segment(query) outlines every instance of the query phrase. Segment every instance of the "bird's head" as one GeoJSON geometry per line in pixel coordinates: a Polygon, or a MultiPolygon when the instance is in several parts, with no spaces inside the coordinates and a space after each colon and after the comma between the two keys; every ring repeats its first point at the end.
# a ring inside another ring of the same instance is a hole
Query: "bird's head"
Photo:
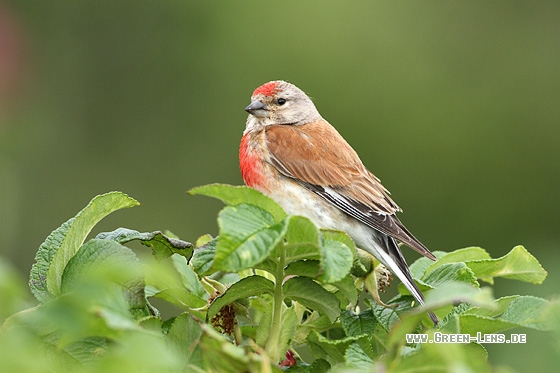
{"type": "Polygon", "coordinates": [[[300,125],[321,119],[321,117],[310,98],[300,89],[294,85],[284,81],[272,81],[262,85],[255,90],[251,98],[251,103],[244,109],[250,114],[248,119],[246,131],[260,128],[271,125],[300,125]]]}

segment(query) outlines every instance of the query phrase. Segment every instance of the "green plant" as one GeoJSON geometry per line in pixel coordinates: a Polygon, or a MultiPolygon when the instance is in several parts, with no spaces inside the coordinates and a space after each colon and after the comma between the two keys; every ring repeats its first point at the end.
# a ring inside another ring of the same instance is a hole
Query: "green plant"
{"type": "Polygon", "coordinates": [[[364,287],[376,296],[378,284],[386,281],[375,259],[355,248],[351,239],[343,232],[317,229],[307,218],[286,215],[276,203],[251,188],[215,184],[193,189],[191,193],[219,198],[227,205],[218,215],[219,237],[201,236],[194,245],[162,232],[143,233],[123,228],[85,240],[97,222],[114,210],[136,206],[138,202],[122,193],[114,192],[96,197],[81,212],[51,233],[39,248],[29,281],[31,291],[40,304],[8,316],[10,312],[22,308],[24,296],[16,275],[0,261],[0,278],[16,291],[0,291],[1,303],[12,306],[1,314],[6,318],[0,333],[0,358],[6,371],[131,371],[268,372],[284,370],[296,372],[348,371],[376,367],[392,372],[441,371],[460,366],[465,371],[490,371],[485,349],[478,343],[454,344],[429,344],[409,339],[421,332],[433,338],[437,333],[490,334],[518,327],[549,330],[559,305],[537,297],[513,295],[493,300],[490,286],[480,287],[481,281],[491,285],[495,276],[540,284],[547,274],[535,258],[519,245],[502,258],[494,259],[482,248],[472,247],[449,252],[436,252],[437,262],[422,258],[411,265],[411,273],[427,296],[425,307],[413,307],[413,299],[404,287],[399,287],[399,295],[387,302],[392,307],[386,307],[362,295],[364,287]],[[176,316],[164,318],[151,302],[155,297],[180,309],[176,316]],[[138,255],[125,245],[135,240],[150,248],[153,255],[138,255]],[[436,312],[441,321],[437,329],[433,327],[426,315],[427,309],[436,312]],[[301,349],[307,350],[307,363],[298,357],[301,349]]]}

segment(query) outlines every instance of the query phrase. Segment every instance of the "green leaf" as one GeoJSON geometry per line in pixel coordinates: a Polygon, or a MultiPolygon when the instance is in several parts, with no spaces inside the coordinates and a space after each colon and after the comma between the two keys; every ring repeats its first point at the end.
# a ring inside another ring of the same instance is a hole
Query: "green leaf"
{"type": "Polygon", "coordinates": [[[111,232],[105,232],[101,233],[96,236],[97,239],[113,240],[122,244],[135,240],[139,240],[144,245],[152,248],[154,257],[158,260],[161,260],[170,256],[175,253],[183,256],[189,261],[193,252],[193,246],[191,243],[167,236],[160,231],[141,233],[137,231],[125,228],[119,228],[111,232]]]}
{"type": "Polygon", "coordinates": [[[547,276],[547,272],[542,267],[535,257],[530,254],[523,246],[516,246],[507,254],[501,258],[470,261],[467,264],[475,274],[479,278],[491,284],[494,277],[502,277],[537,284],[541,284],[547,276]]]}
{"type": "Polygon", "coordinates": [[[194,366],[202,368],[202,351],[200,345],[200,339],[202,335],[202,330],[199,322],[197,322],[191,315],[184,313],[175,318],[166,336],[169,348],[175,350],[177,355],[183,359],[181,371],[187,371],[194,366]]]}
{"type": "Polygon", "coordinates": [[[204,319],[204,313],[193,310],[205,307],[207,294],[193,270],[187,263],[186,258],[180,255],[174,253],[170,258],[160,261],[154,261],[145,265],[146,281],[146,296],[154,296],[167,301],[189,311],[192,314],[204,319]]]}
{"type": "Polygon", "coordinates": [[[262,294],[263,293],[268,293],[272,294],[274,291],[274,283],[266,278],[259,276],[251,276],[242,279],[239,281],[233,284],[227,289],[225,293],[214,299],[214,300],[208,309],[207,320],[209,320],[219,312],[221,308],[239,299],[245,298],[262,294]]]}
{"type": "MultiPolygon", "coordinates": [[[[264,310],[262,310],[262,316],[258,322],[257,329],[255,333],[255,340],[258,346],[265,347],[270,335],[274,305],[274,301],[268,301],[264,306],[264,310]]],[[[283,308],[287,308],[284,304],[283,308]]]]}
{"type": "Polygon", "coordinates": [[[312,259],[320,259],[321,254],[320,249],[320,233],[318,228],[307,218],[300,216],[288,216],[285,220],[287,226],[285,252],[285,262],[289,263],[293,261],[312,259]]]}
{"type": "Polygon", "coordinates": [[[392,366],[392,372],[418,372],[422,371],[429,372],[486,372],[490,373],[492,369],[487,359],[486,352],[480,345],[472,344],[443,344],[429,343],[423,345],[418,351],[404,356],[402,359],[397,359],[392,366]]]}
{"type": "Polygon", "coordinates": [[[119,337],[117,342],[112,345],[108,352],[95,367],[93,371],[98,372],[180,372],[184,359],[168,346],[167,339],[160,333],[155,333],[151,331],[139,330],[137,331],[130,331],[125,333],[119,337]]]}
{"type": "Polygon", "coordinates": [[[358,300],[358,291],[355,286],[353,278],[350,276],[346,276],[341,280],[337,282],[330,284],[338,289],[336,294],[340,300],[341,305],[348,304],[353,305],[357,304],[358,300]]]}
{"type": "Polygon", "coordinates": [[[476,307],[468,310],[462,314],[458,315],[460,323],[460,333],[476,334],[477,332],[489,334],[499,332],[516,327],[525,327],[538,330],[548,330],[548,323],[546,311],[549,306],[550,302],[544,299],[531,296],[510,296],[498,300],[494,314],[489,314],[488,312],[476,307]]]}
{"type": "Polygon", "coordinates": [[[386,332],[389,332],[393,327],[399,320],[399,316],[395,309],[383,306],[379,304],[375,301],[371,299],[366,299],[366,303],[370,306],[373,315],[377,321],[379,326],[386,332]]]}
{"type": "Polygon", "coordinates": [[[377,318],[373,315],[373,311],[369,309],[357,314],[353,313],[352,311],[346,310],[342,311],[340,319],[343,328],[347,336],[353,336],[372,335],[374,332],[377,325],[377,318]]]}
{"type": "Polygon", "coordinates": [[[341,280],[348,275],[353,265],[354,260],[356,256],[356,250],[353,242],[344,232],[331,230],[321,230],[322,238],[322,242],[321,246],[322,254],[322,258],[321,262],[322,272],[319,279],[327,283],[333,283],[341,280]]]}
{"type": "Polygon", "coordinates": [[[294,277],[287,280],[283,286],[283,292],[285,297],[294,300],[311,309],[319,312],[328,316],[331,322],[334,322],[340,314],[339,301],[334,295],[312,280],[307,277],[294,277]]]}
{"type": "Polygon", "coordinates": [[[53,294],[49,290],[47,284],[47,273],[52,261],[54,254],[58,249],[67,233],[68,229],[73,225],[75,218],[71,218],[50,234],[40,246],[35,257],[35,261],[32,266],[30,274],[29,285],[31,291],[35,298],[41,303],[45,303],[53,298],[53,294]]]}
{"type": "Polygon", "coordinates": [[[282,371],[267,357],[251,352],[248,348],[234,345],[222,335],[206,324],[201,324],[203,332],[201,339],[201,343],[204,371],[209,372],[231,373],[246,372],[269,372],[273,373],[282,371]]]}
{"type": "MultiPolygon", "coordinates": [[[[135,270],[131,269],[130,262],[116,260],[112,263],[110,258],[106,263],[111,265],[105,266],[99,261],[92,267],[83,266],[83,272],[79,271],[80,264],[73,265],[70,261],[64,280],[69,283],[63,282],[65,293],[40,307],[31,321],[32,324],[56,337],[56,347],[63,348],[86,337],[119,338],[124,331],[143,330],[138,326],[137,318],[148,316],[147,312],[142,314],[142,309],[132,307],[140,307],[144,301],[135,293],[136,283],[135,270]]],[[[98,240],[106,245],[120,245],[115,242],[98,240]]],[[[96,242],[91,242],[90,247],[95,246],[96,242]]],[[[88,243],[82,247],[88,249],[88,243]]]]}
{"type": "Polygon", "coordinates": [[[119,284],[123,287],[124,294],[129,309],[138,308],[143,309],[146,305],[143,277],[139,261],[135,254],[129,249],[121,245],[114,241],[92,239],[82,246],[78,252],[69,260],[61,277],[61,293],[66,293],[74,289],[77,284],[81,284],[85,280],[94,279],[105,277],[109,280],[119,284]]]}
{"type": "Polygon", "coordinates": [[[423,283],[428,285],[433,288],[438,287],[448,282],[454,281],[457,282],[463,282],[471,285],[475,287],[480,287],[476,277],[471,269],[463,263],[459,262],[460,263],[444,264],[430,272],[421,279],[423,283]]]}
{"type": "Polygon", "coordinates": [[[194,255],[190,262],[195,272],[201,276],[205,276],[215,272],[212,269],[217,243],[217,238],[215,238],[210,241],[199,247],[195,250],[194,255]]]}
{"type": "Polygon", "coordinates": [[[186,258],[182,255],[174,254],[169,259],[173,265],[175,269],[180,276],[181,282],[184,288],[190,293],[195,295],[199,297],[204,297],[206,293],[196,274],[193,269],[189,266],[186,258]]]}
{"type": "Polygon", "coordinates": [[[303,275],[310,277],[317,277],[323,282],[328,283],[332,283],[340,281],[348,275],[353,264],[356,250],[352,240],[343,232],[332,230],[318,230],[309,219],[298,216],[289,216],[289,226],[286,235],[286,262],[291,263],[287,270],[287,274],[292,274],[303,275]],[[311,261],[314,259],[319,259],[319,261],[311,261]],[[318,262],[319,268],[316,267],[318,262]]]}
{"type": "MultiPolygon", "coordinates": [[[[282,356],[285,354],[290,342],[293,338],[296,331],[298,320],[294,307],[288,307],[284,304],[282,304],[282,315],[281,324],[274,327],[281,327],[280,337],[280,341],[275,345],[279,351],[279,355],[282,356]]],[[[263,347],[266,345],[271,334],[273,309],[274,307],[274,302],[268,302],[265,307],[265,309],[256,331],[256,341],[259,346],[263,347]]]]}
{"type": "Polygon", "coordinates": [[[274,220],[268,212],[252,205],[242,204],[235,206],[225,207],[220,213],[218,219],[220,230],[214,261],[216,268],[231,272],[236,272],[253,266],[267,258],[270,253],[282,240],[286,231],[286,225],[283,221],[274,225],[274,220]]]}
{"type": "Polygon", "coordinates": [[[332,340],[334,339],[329,339],[320,334],[315,331],[312,331],[307,338],[308,345],[313,354],[317,358],[323,358],[327,360],[333,365],[345,362],[345,353],[350,345],[359,340],[364,338],[363,336],[357,337],[347,337],[340,339],[332,340]]]}
{"type": "MultiPolygon", "coordinates": [[[[301,373],[325,373],[330,371],[331,367],[331,366],[327,360],[321,358],[319,359],[315,359],[312,364],[308,367],[304,367],[304,369],[301,373]]],[[[299,372],[296,368],[295,372],[299,372]]],[[[291,370],[287,370],[290,371],[291,373],[291,370]]]]}
{"type": "MultiPolygon", "coordinates": [[[[422,256],[412,263],[409,267],[413,279],[419,279],[423,277],[426,273],[428,268],[430,268],[434,263],[434,261],[426,257],[422,256]]],[[[438,260],[449,253],[441,251],[435,251],[431,253],[433,253],[438,260]]]]}
{"type": "Polygon", "coordinates": [[[343,231],[339,230],[331,229],[322,229],[320,230],[323,240],[329,240],[338,241],[342,243],[347,247],[351,249],[353,258],[357,256],[356,250],[357,251],[355,244],[351,237],[343,231]]]}
{"type": "Polygon", "coordinates": [[[426,294],[425,307],[426,308],[434,309],[448,305],[462,303],[468,303],[476,306],[490,308],[496,308],[492,295],[491,288],[485,287],[480,289],[463,282],[446,282],[426,294]]]}
{"type": "MultiPolygon", "coordinates": [[[[476,260],[482,260],[491,259],[491,257],[485,249],[478,247],[466,247],[468,248],[459,249],[452,252],[446,253],[438,257],[437,262],[431,262],[430,260],[431,265],[425,270],[425,273],[428,273],[440,266],[446,264],[453,264],[459,262],[468,262],[476,260]]],[[[423,274],[418,278],[420,278],[425,274],[423,274]]]]}
{"type": "Polygon", "coordinates": [[[494,301],[494,307],[492,308],[485,307],[469,306],[469,308],[464,310],[459,314],[463,315],[474,315],[493,318],[498,317],[503,314],[513,301],[519,297],[519,295],[513,295],[500,298],[494,301]]]}
{"type": "Polygon", "coordinates": [[[204,195],[220,199],[226,204],[232,206],[243,204],[248,204],[256,206],[270,213],[273,217],[275,222],[277,223],[281,221],[286,217],[286,213],[282,209],[275,201],[252,188],[244,186],[235,186],[224,184],[209,184],[211,185],[202,186],[190,189],[188,192],[192,195],[204,195]]]}
{"type": "Polygon", "coordinates": [[[98,361],[109,349],[109,344],[105,338],[93,337],[88,337],[70,344],[63,349],[64,353],[68,355],[70,359],[80,364],[80,368],[90,365],[89,366],[98,361]]]}
{"type": "MultiPolygon", "coordinates": [[[[436,288],[448,282],[463,282],[471,285],[475,287],[480,287],[477,278],[471,269],[465,264],[465,263],[460,262],[456,263],[451,263],[440,265],[431,271],[427,271],[423,278],[417,280],[420,289],[423,291],[436,288]]],[[[410,295],[410,292],[401,282],[398,287],[399,292],[404,295],[410,295]]]]}
{"type": "Polygon", "coordinates": [[[30,278],[30,288],[36,298],[43,303],[60,294],[61,277],[66,265],[78,250],[93,227],[105,216],[116,210],[139,205],[137,201],[120,192],[111,192],[96,197],[82,210],[73,218],[51,233],[39,248],[36,257],[36,261],[32,267],[30,278]]]}
{"type": "Polygon", "coordinates": [[[345,354],[345,359],[347,363],[351,366],[355,368],[359,368],[367,370],[372,370],[374,361],[369,354],[365,352],[363,347],[368,347],[368,344],[364,343],[354,342],[346,349],[345,354]]]}
{"type": "Polygon", "coordinates": [[[291,244],[295,244],[308,243],[312,245],[319,246],[320,233],[318,228],[307,218],[302,216],[297,216],[291,215],[287,217],[290,219],[288,225],[288,229],[286,233],[286,240],[291,244]]]}
{"type": "Polygon", "coordinates": [[[318,278],[320,271],[320,262],[317,260],[300,260],[291,262],[285,269],[284,272],[285,276],[304,276],[314,278],[318,278]]]}

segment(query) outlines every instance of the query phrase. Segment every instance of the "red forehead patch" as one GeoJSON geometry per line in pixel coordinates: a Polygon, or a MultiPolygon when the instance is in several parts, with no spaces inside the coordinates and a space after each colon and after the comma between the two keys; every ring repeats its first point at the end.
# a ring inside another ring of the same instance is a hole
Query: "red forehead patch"
{"type": "Polygon", "coordinates": [[[265,96],[272,96],[277,93],[277,90],[278,82],[272,81],[274,82],[269,82],[259,87],[253,92],[253,96],[260,94],[262,94],[265,96]]]}

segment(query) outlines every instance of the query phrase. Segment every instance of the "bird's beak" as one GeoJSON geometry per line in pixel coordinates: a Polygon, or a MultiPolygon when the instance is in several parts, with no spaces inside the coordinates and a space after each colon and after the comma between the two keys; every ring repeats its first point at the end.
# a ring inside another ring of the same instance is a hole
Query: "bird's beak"
{"type": "Polygon", "coordinates": [[[260,100],[256,100],[251,102],[245,109],[250,114],[260,118],[267,117],[268,115],[268,111],[265,104],[261,101],[260,100]]]}

